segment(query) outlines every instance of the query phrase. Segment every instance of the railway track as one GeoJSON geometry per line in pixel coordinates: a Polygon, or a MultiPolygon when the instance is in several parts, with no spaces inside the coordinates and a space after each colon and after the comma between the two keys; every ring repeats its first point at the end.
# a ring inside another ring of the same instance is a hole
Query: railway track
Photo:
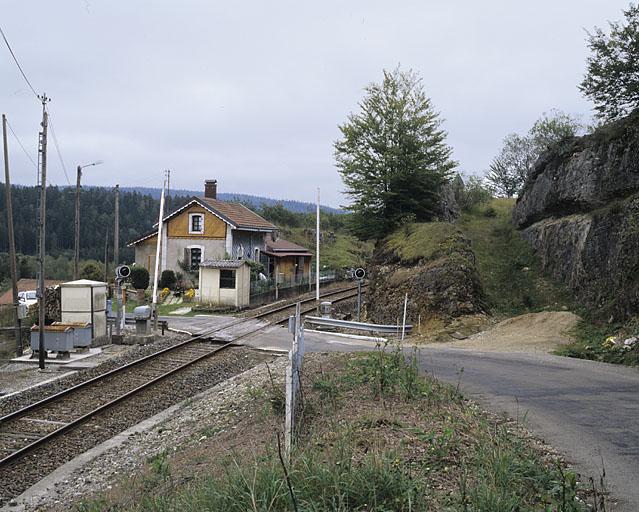
{"type": "MultiPolygon", "coordinates": [[[[33,462],[26,455],[41,449],[66,434],[98,418],[106,416],[108,412],[122,405],[176,375],[237,343],[241,339],[252,335],[265,327],[261,324],[236,336],[230,341],[220,345],[201,342],[215,338],[216,333],[232,328],[249,320],[268,320],[270,325],[286,322],[295,303],[289,303],[257,312],[248,317],[227,323],[198,336],[129,363],[57,393],[6,415],[0,419],[0,476],[31,471],[33,462]]],[[[357,297],[356,287],[325,292],[320,298],[330,298],[335,302],[357,297]]],[[[315,311],[315,298],[301,300],[303,313],[315,311]]],[[[10,491],[8,496],[3,491],[0,501],[13,497],[14,492],[10,491]]],[[[21,492],[26,487],[18,485],[15,492],[21,492]]]]}

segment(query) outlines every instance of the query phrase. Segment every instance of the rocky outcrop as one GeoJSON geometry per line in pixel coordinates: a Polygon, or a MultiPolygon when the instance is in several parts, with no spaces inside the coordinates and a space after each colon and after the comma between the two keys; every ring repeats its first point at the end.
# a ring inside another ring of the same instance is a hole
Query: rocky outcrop
{"type": "Polygon", "coordinates": [[[591,135],[570,139],[542,155],[536,163],[517,202],[513,214],[513,220],[518,227],[525,228],[542,219],[592,211],[605,206],[613,201],[625,198],[639,191],[639,111],[627,118],[601,128],[591,135]]]}
{"type": "Polygon", "coordinates": [[[600,129],[592,135],[573,139],[542,156],[536,164],[513,211],[513,220],[534,249],[545,271],[566,284],[575,294],[579,302],[599,318],[623,320],[639,312],[639,173],[639,116],[634,114],[628,118],[600,129]]]}
{"type": "Polygon", "coordinates": [[[393,242],[388,240],[379,244],[374,254],[368,293],[368,319],[378,323],[395,324],[402,319],[405,294],[408,293],[407,320],[416,323],[420,318],[423,324],[435,319],[444,323],[456,317],[484,312],[481,286],[469,242],[452,224],[437,222],[408,227],[395,234],[393,242]],[[429,237],[431,242],[426,250],[414,250],[412,238],[429,237]],[[397,238],[411,247],[412,251],[402,251],[397,244],[397,238]]]}

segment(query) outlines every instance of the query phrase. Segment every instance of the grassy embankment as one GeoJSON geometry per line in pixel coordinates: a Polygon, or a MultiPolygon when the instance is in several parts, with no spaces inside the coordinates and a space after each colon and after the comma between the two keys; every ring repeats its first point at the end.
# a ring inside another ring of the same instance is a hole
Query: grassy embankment
{"type": "Polygon", "coordinates": [[[480,511],[586,510],[576,496],[581,493],[575,474],[565,469],[560,462],[525,436],[517,424],[486,414],[462,397],[455,388],[418,374],[415,360],[408,361],[397,351],[357,355],[312,356],[306,361],[303,388],[303,407],[299,416],[301,427],[290,465],[280,461],[275,434],[283,424],[283,394],[280,385],[250,388],[251,404],[234,412],[237,428],[200,425],[210,449],[197,445],[152,457],[141,474],[128,476],[110,491],[75,508],[83,512],[128,510],[137,511],[344,511],[480,511]],[[233,453],[225,450],[231,444],[233,453]]]}
{"type": "Polygon", "coordinates": [[[461,229],[472,242],[483,287],[490,307],[495,314],[507,317],[529,312],[560,309],[565,306],[582,317],[572,335],[575,341],[559,348],[556,352],[561,355],[628,365],[639,365],[639,342],[632,348],[624,348],[621,341],[639,333],[639,319],[635,318],[623,324],[616,323],[610,324],[592,318],[588,311],[576,304],[568,291],[560,284],[554,282],[542,273],[540,267],[529,246],[519,235],[510,222],[514,199],[496,199],[474,212],[463,214],[460,224],[461,229]],[[617,344],[606,341],[610,336],[616,336],[617,344]]]}

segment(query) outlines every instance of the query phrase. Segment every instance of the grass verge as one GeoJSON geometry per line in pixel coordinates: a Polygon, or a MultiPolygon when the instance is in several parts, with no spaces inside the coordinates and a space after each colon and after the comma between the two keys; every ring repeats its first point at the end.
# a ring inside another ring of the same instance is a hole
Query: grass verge
{"type": "Polygon", "coordinates": [[[417,373],[417,353],[407,360],[400,351],[381,351],[360,355],[313,355],[306,359],[297,443],[289,464],[281,462],[275,427],[282,424],[281,391],[279,383],[252,390],[252,416],[238,419],[239,428],[229,435],[207,426],[214,448],[226,443],[235,447],[221,456],[215,452],[161,454],[148,461],[144,472],[121,481],[118,491],[81,504],[76,510],[91,512],[100,510],[169,511],[383,511],[531,511],[535,510],[586,511],[576,475],[566,470],[558,459],[527,436],[517,423],[487,414],[459,394],[458,389],[417,373]],[[190,472],[195,463],[201,468],[197,476],[190,472]]]}
{"type": "Polygon", "coordinates": [[[459,225],[465,235],[471,240],[478,270],[488,306],[495,315],[506,317],[545,310],[556,310],[564,306],[572,310],[572,298],[565,288],[545,276],[529,245],[512,225],[512,210],[515,200],[502,198],[492,200],[486,205],[470,213],[463,213],[459,225]]]}

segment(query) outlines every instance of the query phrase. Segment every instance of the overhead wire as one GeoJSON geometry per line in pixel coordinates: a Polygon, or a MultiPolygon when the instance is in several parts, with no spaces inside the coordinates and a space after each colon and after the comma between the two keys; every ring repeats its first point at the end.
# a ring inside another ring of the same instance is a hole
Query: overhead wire
{"type": "Polygon", "coordinates": [[[6,37],[4,32],[0,26],[0,33],[12,57],[22,76],[33,93],[36,97],[36,98],[40,99],[40,97],[32,85],[19,62],[9,42],[6,37]]]}
{"type": "Polygon", "coordinates": [[[40,170],[38,166],[24,146],[20,139],[17,135],[10,123],[8,119],[6,119],[7,125],[9,128],[15,139],[19,145],[22,149],[26,156],[32,164],[37,171],[40,170]]]}
{"type": "MultiPolygon", "coordinates": [[[[51,129],[52,139],[63,171],[68,185],[70,186],[71,184],[65,163],[63,159],[55,132],[51,118],[49,117],[49,128],[51,129]]],[[[50,111],[48,115],[50,116],[50,111]]]]}

